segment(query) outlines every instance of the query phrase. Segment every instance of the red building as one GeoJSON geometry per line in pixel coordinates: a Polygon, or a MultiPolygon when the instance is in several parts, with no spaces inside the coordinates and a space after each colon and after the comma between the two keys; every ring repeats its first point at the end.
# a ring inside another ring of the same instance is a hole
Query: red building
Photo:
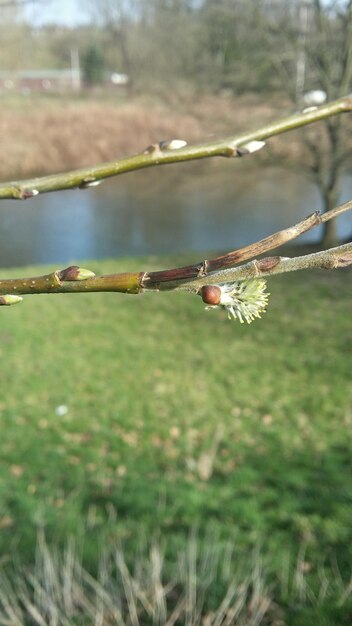
{"type": "Polygon", "coordinates": [[[0,71],[0,91],[19,91],[25,93],[35,91],[62,91],[74,89],[79,89],[81,85],[80,70],[68,69],[62,70],[34,70],[0,71]]]}

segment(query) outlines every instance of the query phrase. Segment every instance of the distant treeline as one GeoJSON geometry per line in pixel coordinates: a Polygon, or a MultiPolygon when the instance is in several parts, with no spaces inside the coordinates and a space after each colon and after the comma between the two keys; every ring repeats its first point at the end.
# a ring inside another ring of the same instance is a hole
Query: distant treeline
{"type": "Polygon", "coordinates": [[[344,60],[346,38],[351,38],[352,33],[348,32],[346,16],[352,2],[342,1],[327,2],[320,0],[88,0],[81,3],[82,13],[90,18],[89,23],[72,28],[51,24],[38,29],[25,22],[19,8],[0,16],[0,69],[67,68],[71,65],[72,50],[78,50],[81,67],[86,83],[96,84],[102,82],[108,73],[119,72],[129,75],[129,90],[137,92],[176,92],[186,88],[215,92],[227,90],[232,93],[282,91],[283,87],[292,96],[297,98],[305,90],[322,89],[334,98],[334,85],[339,83],[339,69],[344,60]],[[324,76],[329,76],[329,81],[324,84],[324,76]]]}

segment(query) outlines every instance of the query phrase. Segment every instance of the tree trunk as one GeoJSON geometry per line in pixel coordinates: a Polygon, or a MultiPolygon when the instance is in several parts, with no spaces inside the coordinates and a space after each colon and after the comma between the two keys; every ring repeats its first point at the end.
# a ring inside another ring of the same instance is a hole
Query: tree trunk
{"type": "Polygon", "coordinates": [[[321,244],[324,249],[329,249],[327,248],[335,247],[338,243],[336,223],[336,220],[331,220],[323,224],[323,234],[321,244]]]}
{"type": "MultiPolygon", "coordinates": [[[[333,220],[329,220],[323,224],[323,232],[321,242],[322,248],[329,248],[338,245],[337,226],[337,219],[333,220]]],[[[333,208],[337,205],[338,201],[338,193],[336,188],[332,189],[326,189],[322,190],[323,200],[323,213],[333,208]]]]}

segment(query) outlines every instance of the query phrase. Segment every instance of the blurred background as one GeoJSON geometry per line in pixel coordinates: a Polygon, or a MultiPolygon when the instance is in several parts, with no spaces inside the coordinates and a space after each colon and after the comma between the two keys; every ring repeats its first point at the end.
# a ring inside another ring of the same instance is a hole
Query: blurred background
{"type": "MultiPolygon", "coordinates": [[[[272,292],[268,313],[251,327],[229,322],[221,311],[204,312],[199,298],[185,294],[148,294],[139,298],[110,294],[27,297],[20,307],[3,307],[0,334],[0,565],[1,571],[0,624],[202,624],[343,625],[351,624],[352,419],[350,270],[319,271],[272,278],[268,290],[272,292]]],[[[87,166],[141,152],[153,143],[176,138],[192,143],[210,141],[252,130],[284,116],[352,93],[352,2],[341,0],[50,0],[24,1],[0,0],[0,180],[15,180],[87,166]]],[[[157,269],[185,264],[242,246],[291,225],[316,210],[326,210],[352,197],[351,115],[343,115],[269,140],[264,149],[243,159],[216,159],[149,169],[110,179],[97,188],[45,194],[23,201],[0,202],[0,271],[4,277],[29,276],[77,263],[100,273],[157,269]]],[[[285,254],[300,254],[351,240],[352,218],[348,213],[301,237],[285,254]]]]}
{"type": "MultiPolygon", "coordinates": [[[[115,1],[57,2],[45,0],[34,2],[2,2],[0,48],[1,140],[6,156],[2,161],[0,175],[2,179],[56,172],[125,156],[145,149],[150,143],[177,137],[191,142],[211,140],[253,128],[278,117],[349,93],[351,74],[351,40],[347,3],[268,1],[115,1]]],[[[350,145],[338,119],[270,142],[265,152],[242,163],[211,162],[163,168],[161,172],[140,172],[104,184],[103,189],[44,196],[26,203],[26,209],[4,201],[1,212],[0,262],[3,267],[41,262],[67,262],[72,259],[212,250],[240,245],[286,226],[314,210],[328,208],[348,198],[351,192],[350,145]],[[10,234],[16,224],[17,246],[13,247],[10,234]],[[265,176],[257,175],[265,165],[265,176]]],[[[352,230],[350,215],[341,217],[329,239],[348,237],[352,230]]],[[[306,236],[306,241],[318,241],[324,235],[318,230],[306,236]]]]}

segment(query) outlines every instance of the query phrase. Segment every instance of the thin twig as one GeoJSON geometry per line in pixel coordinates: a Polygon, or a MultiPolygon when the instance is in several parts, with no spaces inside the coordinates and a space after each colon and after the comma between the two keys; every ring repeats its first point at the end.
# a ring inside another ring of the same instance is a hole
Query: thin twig
{"type": "Polygon", "coordinates": [[[0,185],[0,199],[25,199],[34,197],[40,193],[77,188],[85,188],[96,185],[107,178],[140,169],[164,164],[175,163],[218,156],[229,157],[239,157],[251,152],[247,147],[252,141],[260,141],[321,120],[337,114],[352,111],[352,96],[348,96],[309,111],[297,113],[291,116],[258,129],[241,135],[228,137],[218,141],[192,146],[185,146],[173,150],[173,146],[181,145],[177,141],[163,142],[151,146],[138,155],[90,167],[63,173],[25,180],[6,182],[0,185]]]}
{"type": "Polygon", "coordinates": [[[306,232],[323,221],[325,222],[352,208],[352,200],[327,212],[322,216],[315,213],[296,225],[278,232],[255,243],[211,260],[205,260],[197,264],[184,267],[152,272],[121,273],[102,276],[95,276],[93,272],[74,266],[45,275],[28,278],[0,279],[0,305],[14,304],[13,298],[25,294],[95,292],[116,292],[136,294],[149,290],[162,290],[185,289],[197,291],[204,285],[222,283],[253,278],[257,276],[267,276],[279,273],[317,267],[333,268],[346,266],[352,263],[352,244],[346,244],[329,250],[291,259],[278,256],[255,260],[245,265],[234,267],[245,260],[259,256],[306,232]]]}
{"type": "Polygon", "coordinates": [[[352,209],[352,201],[348,201],[324,213],[320,216],[321,222],[323,223],[330,220],[347,211],[352,209]]]}
{"type": "Polygon", "coordinates": [[[145,275],[143,279],[143,288],[163,289],[163,283],[170,283],[170,281],[177,281],[199,277],[205,277],[212,272],[239,264],[239,263],[265,253],[270,250],[274,249],[310,230],[317,225],[321,223],[321,217],[317,211],[302,221],[295,225],[286,229],[277,232],[259,241],[249,245],[210,260],[203,260],[196,264],[170,270],[163,270],[159,272],[150,272],[145,275]]]}
{"type": "Polygon", "coordinates": [[[244,265],[214,272],[205,279],[196,279],[185,284],[180,285],[175,289],[184,289],[198,292],[201,287],[205,285],[229,283],[236,281],[249,280],[255,278],[263,278],[278,274],[307,269],[333,269],[345,267],[352,265],[352,243],[348,243],[337,247],[306,255],[291,258],[278,256],[272,257],[267,257],[257,260],[253,260],[244,265]]]}

